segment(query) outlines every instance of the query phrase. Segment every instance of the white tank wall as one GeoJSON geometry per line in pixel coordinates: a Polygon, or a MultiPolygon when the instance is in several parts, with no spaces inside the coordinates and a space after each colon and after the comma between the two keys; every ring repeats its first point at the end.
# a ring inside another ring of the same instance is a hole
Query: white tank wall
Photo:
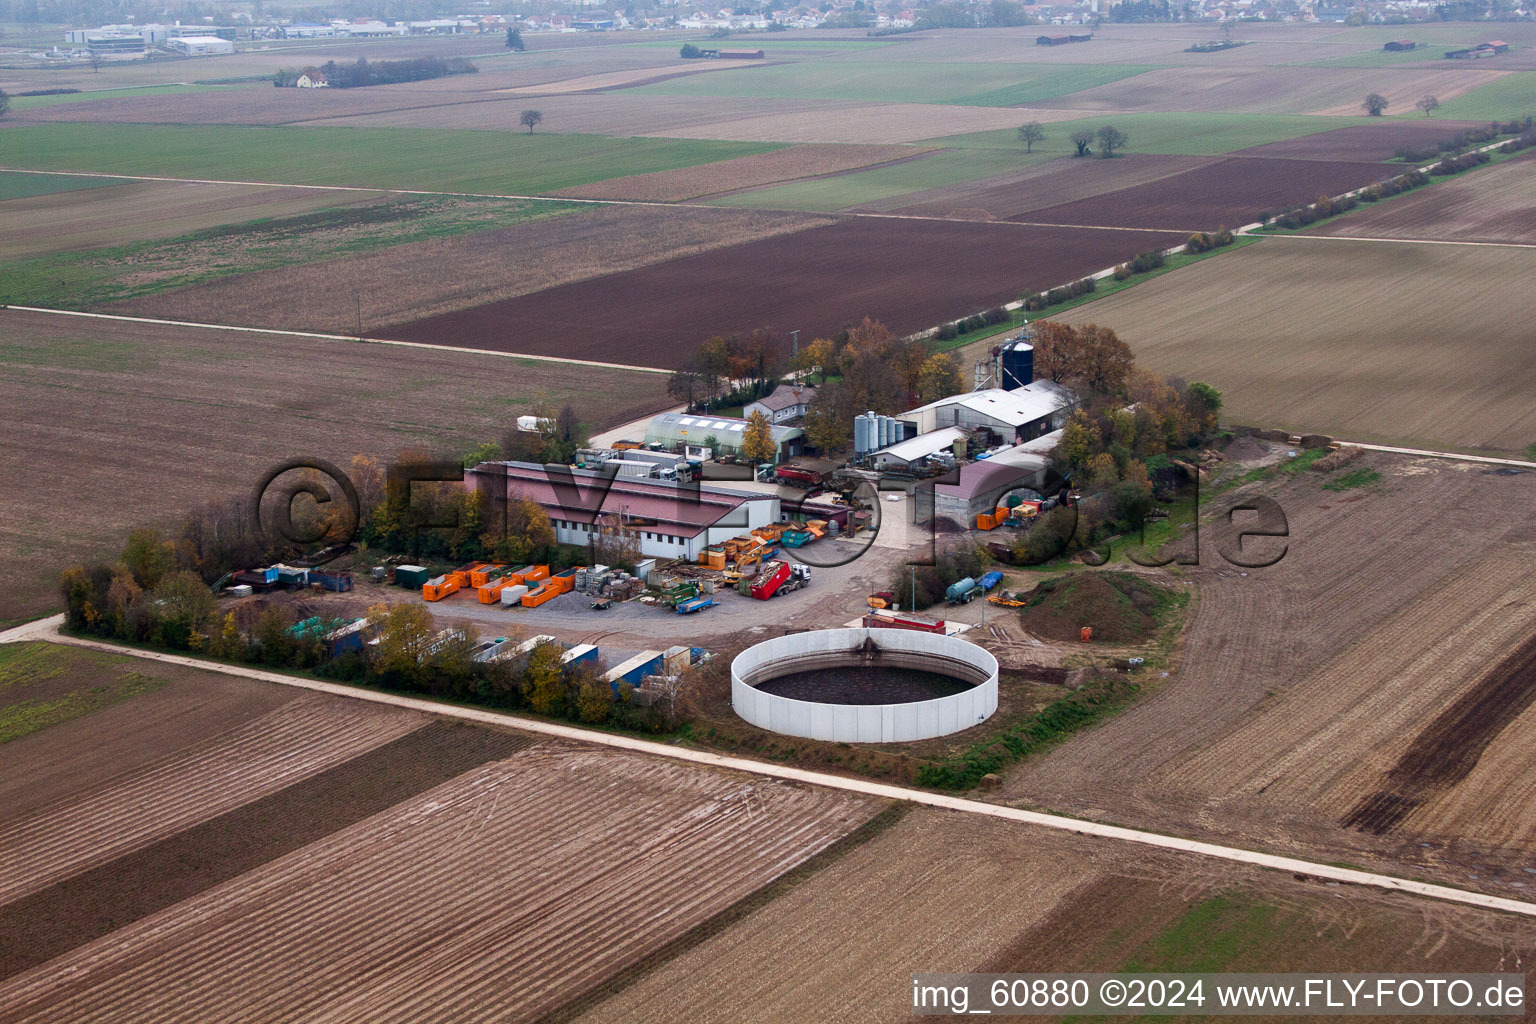
{"type": "Polygon", "coordinates": [[[760,643],[738,655],[732,665],[732,708],[748,723],[782,734],[834,742],[907,742],[955,733],[984,721],[996,711],[998,703],[998,664],[988,651],[958,638],[911,630],[847,628],[793,634],[760,643]],[[862,644],[867,636],[903,667],[921,668],[979,681],[970,689],[955,695],[925,701],[880,705],[847,705],[798,700],[758,691],[747,681],[774,678],[797,671],[796,662],[812,662],[834,652],[848,651],[862,644]]]}

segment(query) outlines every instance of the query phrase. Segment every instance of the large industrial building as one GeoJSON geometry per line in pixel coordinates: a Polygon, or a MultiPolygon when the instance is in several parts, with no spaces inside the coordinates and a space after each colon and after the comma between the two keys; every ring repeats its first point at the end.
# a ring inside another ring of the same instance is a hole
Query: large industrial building
{"type": "MultiPolygon", "coordinates": [[[[706,414],[663,413],[652,419],[645,436],[646,444],[659,444],[667,450],[679,450],[685,445],[710,447],[716,455],[738,455],[748,420],[740,418],[715,416],[706,414]]],[[[805,433],[800,428],[772,424],[769,429],[776,448],[775,463],[802,453],[805,433]]]]}
{"type": "Polygon", "coordinates": [[[920,435],[946,427],[957,426],[970,429],[985,427],[1000,435],[1005,443],[1018,443],[1032,440],[1060,428],[1074,405],[1073,396],[1067,388],[1053,382],[1040,380],[1012,389],[992,388],[954,395],[901,414],[897,419],[914,423],[920,435]]]}
{"type": "Polygon", "coordinates": [[[549,517],[559,543],[584,546],[590,542],[601,515],[634,531],[643,557],[697,560],[705,547],[780,521],[780,502],[776,494],[741,491],[706,485],[686,485],[646,478],[613,477],[597,471],[573,469],[553,474],[544,465],[522,462],[490,462],[466,471],[465,482],[469,488],[503,489],[509,500],[531,499],[539,503],[549,517]]]}

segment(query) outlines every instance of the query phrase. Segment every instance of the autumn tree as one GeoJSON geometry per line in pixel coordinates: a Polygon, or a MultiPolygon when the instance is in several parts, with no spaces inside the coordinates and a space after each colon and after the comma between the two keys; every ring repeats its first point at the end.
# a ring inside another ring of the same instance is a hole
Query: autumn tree
{"type": "Polygon", "coordinates": [[[853,419],[855,412],[848,396],[848,388],[844,382],[838,381],[825,384],[818,388],[807,410],[804,431],[810,444],[825,452],[846,448],[852,439],[853,419]]]}
{"type": "Polygon", "coordinates": [[[558,644],[544,643],[536,646],[528,656],[523,679],[523,690],[526,701],[535,712],[548,715],[559,714],[565,710],[569,694],[562,675],[560,659],[562,651],[558,644]]]}
{"type": "Polygon", "coordinates": [[[1129,373],[1134,364],[1134,357],[1128,345],[1121,341],[1112,329],[1090,324],[1077,329],[1081,345],[1078,365],[1074,378],[1079,385],[1103,396],[1117,396],[1122,393],[1129,373]]]}
{"type": "Polygon", "coordinates": [[[1365,98],[1362,105],[1369,116],[1381,116],[1389,105],[1389,100],[1379,93],[1371,92],[1365,98]]]}
{"type": "Polygon", "coordinates": [[[1073,133],[1070,138],[1076,149],[1075,156],[1084,157],[1091,154],[1091,146],[1094,140],[1094,133],[1090,130],[1084,129],[1073,133]]]}
{"type": "Polygon", "coordinates": [[[1033,347],[1033,367],[1035,378],[1065,385],[1074,372],[1077,339],[1075,331],[1068,325],[1057,321],[1041,320],[1030,325],[1030,341],[1033,347]]]}
{"type": "Polygon", "coordinates": [[[485,536],[484,543],[494,560],[507,564],[527,563],[539,550],[552,548],[556,542],[554,529],[547,513],[539,503],[523,495],[513,495],[507,499],[501,522],[492,524],[492,531],[485,536]]]}
{"type": "Polygon", "coordinates": [[[740,455],[754,463],[772,462],[777,454],[777,447],[773,439],[768,419],[760,409],[754,409],[748,418],[740,447],[740,455]]]}
{"type": "Polygon", "coordinates": [[[589,724],[601,724],[610,717],[613,707],[613,693],[611,684],[603,681],[593,674],[581,681],[577,687],[576,706],[578,718],[583,722],[589,724]]]}
{"type": "Polygon", "coordinates": [[[521,111],[519,122],[522,126],[527,127],[530,135],[532,135],[535,127],[543,122],[544,117],[541,111],[534,109],[529,109],[521,111]]]}
{"type": "Polygon", "coordinates": [[[670,397],[684,405],[687,412],[692,412],[698,396],[702,390],[702,377],[696,370],[682,369],[672,373],[667,380],[667,392],[670,397]]]}
{"type": "Polygon", "coordinates": [[[917,390],[917,399],[919,403],[926,404],[961,392],[964,388],[963,379],[958,365],[954,357],[946,353],[935,353],[923,363],[917,390]]]}
{"type": "Polygon", "coordinates": [[[1057,449],[1058,454],[1070,467],[1084,466],[1101,443],[1101,435],[1097,425],[1083,410],[1079,409],[1072,413],[1063,429],[1063,434],[1057,449]]]}
{"type": "Polygon", "coordinates": [[[712,401],[719,393],[730,368],[730,354],[727,341],[723,336],[713,336],[702,344],[695,355],[693,361],[694,368],[700,376],[703,387],[702,399],[706,402],[712,401]]]}
{"type": "Polygon", "coordinates": [[[1030,122],[1018,128],[1017,132],[1019,140],[1025,144],[1027,153],[1031,152],[1033,143],[1043,141],[1046,136],[1045,130],[1042,124],[1038,122],[1030,122]]]}
{"type": "Polygon", "coordinates": [[[377,634],[378,641],[373,654],[374,667],[379,673],[413,683],[419,682],[428,653],[437,633],[431,612],[421,603],[408,602],[390,607],[379,605],[371,608],[369,614],[370,624],[377,634]]]}
{"type": "Polygon", "coordinates": [[[145,527],[132,532],[122,551],[121,560],[127,567],[140,587],[147,590],[152,589],[175,568],[172,546],[156,531],[145,527]]]}
{"type": "Polygon", "coordinates": [[[1113,157],[1115,151],[1124,147],[1129,143],[1128,135],[1115,127],[1106,125],[1099,129],[1096,136],[1100,146],[1101,156],[1105,158],[1113,157]]]}
{"type": "Polygon", "coordinates": [[[827,376],[835,367],[837,356],[837,348],[830,339],[818,338],[800,350],[796,360],[796,368],[809,372],[815,372],[819,377],[821,382],[825,383],[827,376]]]}

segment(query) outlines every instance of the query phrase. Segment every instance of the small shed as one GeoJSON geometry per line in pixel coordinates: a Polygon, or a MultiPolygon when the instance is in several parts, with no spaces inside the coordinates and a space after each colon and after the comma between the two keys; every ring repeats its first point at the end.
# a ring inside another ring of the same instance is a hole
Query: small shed
{"type": "Polygon", "coordinates": [[[1072,41],[1070,35],[1042,35],[1037,37],[1036,45],[1041,46],[1046,46],[1065,45],[1072,41]]]}
{"type": "Polygon", "coordinates": [[[722,59],[765,59],[765,51],[759,49],[754,51],[722,50],[718,52],[718,57],[722,59]]]}
{"type": "Polygon", "coordinates": [[[1392,52],[1402,52],[1411,51],[1416,48],[1416,43],[1411,40],[1396,40],[1385,43],[1383,49],[1392,52]]]}

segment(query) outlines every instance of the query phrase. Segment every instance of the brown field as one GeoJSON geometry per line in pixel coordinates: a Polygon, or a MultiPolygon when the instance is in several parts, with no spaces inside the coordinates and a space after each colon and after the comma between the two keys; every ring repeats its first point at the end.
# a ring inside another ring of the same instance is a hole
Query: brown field
{"type": "Polygon", "coordinates": [[[913,972],[1119,971],[1135,960],[1139,970],[1496,970],[1506,950],[1528,949],[1536,934],[1528,922],[1359,890],[1344,890],[1245,869],[939,811],[915,810],[889,830],[767,906],[658,968],[576,1018],[585,1024],[654,1024],[692,1018],[699,1006],[730,1008],[719,1018],[745,1022],[910,1020],[913,972]]]}
{"type": "Polygon", "coordinates": [[[480,768],[0,983],[0,1020],[266,1021],[297,1005],[321,1005],[344,1019],[416,1021],[426,1012],[457,1021],[532,1021],[720,912],[829,845],[875,813],[874,803],[848,795],[614,753],[539,745],[480,768]]]}
{"type": "Polygon", "coordinates": [[[1092,42],[1052,47],[1037,47],[1034,40],[1042,31],[1039,27],[996,29],[981,33],[934,32],[901,37],[923,60],[1044,64],[1118,63],[1127,64],[1214,66],[1242,66],[1295,64],[1378,49],[1381,43],[1357,38],[1351,41],[1344,26],[1268,24],[1244,24],[1234,37],[1248,41],[1248,45],[1222,52],[1199,54],[1184,53],[1188,46],[1217,38],[1212,26],[1193,24],[1127,24],[1105,23],[1096,27],[1092,42]]]}
{"type": "Polygon", "coordinates": [[[1441,182],[1388,202],[1365,208],[1308,232],[1320,235],[1375,238],[1418,239],[1532,244],[1536,239],[1536,155],[1525,155],[1500,165],[1441,182]]]}
{"type": "Polygon", "coordinates": [[[857,210],[898,210],[907,214],[974,220],[1004,219],[1025,213],[1143,185],[1217,162],[1220,157],[1205,157],[1129,154],[1112,160],[1056,160],[1030,166],[1004,177],[937,188],[864,205],[857,210]]]}
{"type": "Polygon", "coordinates": [[[1321,195],[1337,195],[1402,172],[1402,167],[1386,164],[1233,157],[1143,184],[1057,206],[1035,209],[1010,219],[1033,222],[1210,231],[1222,226],[1235,227],[1255,221],[1261,212],[1277,212],[1316,200],[1321,195]]]}
{"type": "Polygon", "coordinates": [[[688,200],[740,189],[773,184],[803,178],[834,174],[894,161],[919,158],[933,151],[912,146],[861,146],[828,144],[813,146],[799,146],[682,169],[628,176],[550,192],[554,196],[665,202],[688,200]]]}
{"type": "Polygon", "coordinates": [[[427,720],[417,713],[319,695],[304,695],[199,747],[195,747],[83,796],[9,823],[0,834],[8,855],[0,868],[0,904],[12,902],[68,877],[116,859],[353,758],[420,728],[427,720]]]}
{"type": "MultiPolygon", "coordinates": [[[[139,673],[164,683],[130,699],[0,744],[0,829],[56,804],[76,802],[124,775],[135,773],[187,747],[193,747],[262,716],[295,697],[299,691],[216,673],[74,648],[47,646],[54,673],[46,681],[48,699],[56,699],[64,692],[85,693],[124,673],[139,673]]],[[[12,685],[24,699],[37,699],[28,687],[12,685]]]]}
{"type": "Polygon", "coordinates": [[[1378,124],[1356,125],[1313,134],[1294,139],[1260,145],[1237,151],[1233,156],[1285,158],[1308,160],[1382,162],[1392,159],[1398,147],[1427,148],[1471,128],[1487,127],[1479,122],[1429,120],[1389,120],[1378,124]]]}
{"type": "Polygon", "coordinates": [[[1515,454],[1536,441],[1536,365],[1528,356],[1524,295],[1509,284],[1536,276],[1536,251],[1508,248],[1314,239],[1303,236],[1278,236],[1147,282],[1063,315],[1068,320],[1116,327],[1144,364],[1159,372],[1213,383],[1224,392],[1224,420],[1328,433],[1354,440],[1421,447],[1462,446],[1515,454]]]}
{"type": "MultiPolygon", "coordinates": [[[[635,207],[594,207],[511,227],[399,245],[363,254],[284,268],[247,273],[110,305],[107,311],[194,321],[356,333],[360,297],[364,334],[376,334],[384,324],[467,309],[566,284],[631,270],[677,256],[690,256],[833,222],[825,216],[727,210],[688,210],[635,207]]],[[[599,359],[567,345],[557,354],[599,359]]],[[[433,339],[456,344],[449,336],[433,339]]]]}
{"type": "MultiPolygon", "coordinates": [[[[1392,112],[1412,111],[1414,103],[1424,95],[1437,95],[1443,102],[1489,83],[1507,73],[1482,69],[1449,70],[1385,68],[1264,67],[1244,59],[1240,63],[1164,68],[1047,101],[1045,105],[1087,111],[1122,112],[1141,111],[1192,112],[1215,111],[1361,116],[1361,99],[1373,90],[1389,98],[1392,112]]],[[[1250,59],[1248,45],[1229,52],[1250,59]]]]}
{"type": "Polygon", "coordinates": [[[8,441],[0,458],[0,492],[6,496],[0,538],[12,574],[0,607],[0,622],[40,614],[57,606],[56,574],[70,564],[114,555],[131,526],[172,525],[200,502],[240,497],[274,462],[315,455],[343,467],[358,453],[387,459],[406,446],[458,453],[502,435],[516,415],[532,411],[539,399],[574,403],[584,421],[600,429],[669,405],[662,375],[547,364],[451,352],[90,320],[7,310],[0,313],[0,399],[7,409],[8,441]]]}
{"type": "MultiPolygon", "coordinates": [[[[950,135],[1019,127],[1021,116],[1017,108],[910,103],[885,103],[881,104],[819,105],[815,117],[796,112],[744,116],[671,129],[636,132],[645,136],[750,141],[820,143],[891,144],[920,141],[950,135]]],[[[1046,123],[1082,117],[1081,110],[1030,109],[1029,119],[1046,123]]]]}
{"type": "Polygon", "coordinates": [[[1176,674],[1154,697],[1009,776],[1002,796],[1126,824],[1216,835],[1236,844],[1328,859],[1340,855],[1400,873],[1425,875],[1515,896],[1527,887],[1532,844],[1530,796],[1510,791],[1531,772],[1529,694],[1500,681],[1499,663],[1536,633],[1536,524],[1536,475],[1503,476],[1484,466],[1370,453],[1356,464],[1379,472],[1380,483],[1339,492],[1324,491],[1325,476],[1307,471],[1279,486],[1251,484],[1211,500],[1199,567],[1185,568],[1199,595],[1176,674]],[[1241,571],[1217,555],[1221,512],[1253,493],[1271,493],[1285,510],[1289,532],[1286,554],[1274,567],[1241,571]],[[1364,801],[1398,787],[1424,808],[1398,820],[1353,816],[1364,801]],[[1437,766],[1476,765],[1471,774],[1416,781],[1403,774],[1405,751],[1431,749],[1437,766]]]}
{"type": "Polygon", "coordinates": [[[5,217],[7,229],[0,241],[0,259],[19,259],[74,250],[121,245],[142,240],[168,238],[226,224],[369,204],[385,197],[383,193],[278,188],[232,185],[143,182],[52,194],[0,202],[0,217],[5,217]]]}
{"type": "Polygon", "coordinates": [[[579,354],[586,358],[674,368],[703,340],[714,334],[801,329],[805,337],[828,335],[871,315],[898,332],[910,332],[1097,271],[1147,249],[1184,241],[1179,235],[1164,234],[859,218],[537,292],[531,295],[382,329],[381,337],[544,354],[579,354]],[[940,292],[930,288],[934,267],[946,267],[947,287],[940,292]],[[603,316],[606,309],[623,310],[623,316],[603,316]]]}

